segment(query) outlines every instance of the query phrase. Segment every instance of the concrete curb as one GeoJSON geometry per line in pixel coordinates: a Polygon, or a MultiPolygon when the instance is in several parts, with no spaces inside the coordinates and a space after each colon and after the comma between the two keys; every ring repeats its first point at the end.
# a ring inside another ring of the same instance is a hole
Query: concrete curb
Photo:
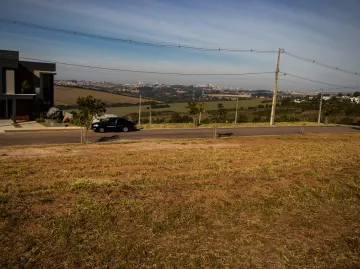
{"type": "MultiPolygon", "coordinates": [[[[139,129],[142,131],[146,131],[167,130],[187,130],[208,129],[213,130],[214,128],[219,129],[228,129],[255,128],[267,128],[288,127],[302,127],[302,125],[293,125],[285,126],[277,125],[279,126],[274,125],[276,126],[250,126],[228,127],[204,127],[182,128],[163,128],[143,129],[139,129]]],[[[3,130],[3,132],[9,133],[34,132],[43,132],[70,131],[79,130],[82,128],[78,127],[45,127],[40,129],[36,129],[16,128],[7,130],[3,130]]],[[[305,125],[305,128],[310,127],[336,127],[347,126],[345,125],[305,125]]]]}
{"type": "MultiPolygon", "coordinates": [[[[200,127],[180,128],[161,128],[141,129],[142,131],[161,130],[187,130],[206,129],[215,129],[213,128],[220,129],[232,129],[251,128],[269,128],[288,127],[303,127],[303,125],[281,125],[267,126],[263,125],[265,126],[247,126],[223,127],[200,127]]],[[[305,127],[337,127],[346,126],[348,125],[305,125],[305,127]]]]}
{"type": "Polygon", "coordinates": [[[22,128],[14,129],[4,130],[4,132],[9,133],[13,133],[30,132],[44,132],[69,131],[80,130],[80,128],[76,127],[46,127],[43,129],[20,129],[22,128]]]}

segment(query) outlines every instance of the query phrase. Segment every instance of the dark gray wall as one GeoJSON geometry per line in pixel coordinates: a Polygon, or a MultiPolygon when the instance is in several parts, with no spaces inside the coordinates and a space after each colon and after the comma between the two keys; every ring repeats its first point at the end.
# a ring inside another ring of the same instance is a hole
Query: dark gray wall
{"type": "Polygon", "coordinates": [[[0,50],[0,93],[2,93],[5,91],[4,86],[4,70],[7,68],[11,69],[15,69],[18,67],[19,53],[20,52],[14,51],[0,50]]]}
{"type": "Polygon", "coordinates": [[[24,61],[20,61],[19,64],[27,69],[32,70],[44,71],[55,72],[56,70],[56,64],[48,63],[30,62],[24,61]]]}

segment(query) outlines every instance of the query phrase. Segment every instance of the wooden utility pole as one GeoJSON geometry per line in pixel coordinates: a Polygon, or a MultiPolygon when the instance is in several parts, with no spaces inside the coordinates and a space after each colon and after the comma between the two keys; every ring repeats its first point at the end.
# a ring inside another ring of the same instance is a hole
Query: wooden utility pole
{"type": "Polygon", "coordinates": [[[140,126],[141,122],[141,95],[140,93],[140,97],[139,112],[138,123],[140,126]]]}
{"type": "Polygon", "coordinates": [[[277,96],[278,80],[279,70],[280,62],[280,58],[281,50],[279,47],[278,51],[277,68],[276,67],[275,78],[275,83],[273,93],[273,97],[272,108],[271,112],[270,125],[273,126],[275,122],[275,112],[277,96]]]}
{"type": "Polygon", "coordinates": [[[236,108],[235,119],[234,123],[235,121],[235,124],[237,124],[238,112],[238,99],[237,97],[236,108]]]}
{"type": "Polygon", "coordinates": [[[320,96],[320,103],[319,108],[318,121],[317,121],[319,125],[321,123],[321,119],[322,107],[323,95],[323,91],[322,89],[320,96]]]}

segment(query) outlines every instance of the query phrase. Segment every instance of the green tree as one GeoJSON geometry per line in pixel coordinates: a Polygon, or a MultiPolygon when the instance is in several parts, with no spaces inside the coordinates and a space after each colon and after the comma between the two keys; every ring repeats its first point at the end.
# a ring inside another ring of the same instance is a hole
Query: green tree
{"type": "Polygon", "coordinates": [[[197,106],[198,116],[198,123],[200,126],[201,122],[201,119],[202,115],[205,111],[205,107],[203,102],[199,102],[201,103],[197,103],[196,108],[197,106]]]}
{"type": "Polygon", "coordinates": [[[94,117],[103,115],[106,111],[106,104],[103,100],[94,98],[94,97],[90,95],[86,97],[78,97],[77,102],[77,103],[79,110],[78,116],[80,125],[81,127],[81,141],[85,143],[86,143],[86,140],[87,132],[91,126],[94,117]],[[86,128],[84,133],[82,128],[86,128]]]}
{"type": "Polygon", "coordinates": [[[355,93],[354,91],[353,97],[357,97],[360,96],[360,92],[356,91],[355,93]]]}
{"type": "Polygon", "coordinates": [[[203,102],[198,103],[196,102],[188,102],[187,110],[188,108],[189,110],[189,114],[196,117],[193,118],[195,124],[196,120],[199,124],[201,124],[201,119],[202,115],[205,111],[205,107],[203,102]],[[197,120],[196,119],[197,116],[197,120]]]}
{"type": "Polygon", "coordinates": [[[281,106],[286,106],[290,105],[292,100],[291,99],[290,97],[286,97],[282,99],[281,102],[281,106]]]}
{"type": "Polygon", "coordinates": [[[221,103],[220,102],[217,106],[217,116],[220,121],[224,122],[226,119],[227,114],[227,110],[225,109],[223,104],[221,103]]]}
{"type": "Polygon", "coordinates": [[[247,123],[248,121],[248,117],[247,116],[243,114],[239,114],[237,120],[238,123],[247,123]]]}
{"type": "Polygon", "coordinates": [[[323,110],[322,110],[325,117],[325,124],[328,124],[328,117],[334,113],[334,108],[335,110],[334,105],[330,102],[326,102],[323,106],[323,110]]]}
{"type": "Polygon", "coordinates": [[[27,93],[28,90],[32,88],[32,85],[26,80],[24,80],[21,85],[21,93],[27,93]]]}

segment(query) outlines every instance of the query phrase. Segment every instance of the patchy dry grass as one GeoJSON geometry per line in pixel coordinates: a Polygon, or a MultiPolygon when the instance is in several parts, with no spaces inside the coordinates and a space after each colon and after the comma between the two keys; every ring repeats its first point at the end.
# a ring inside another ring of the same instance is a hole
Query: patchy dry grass
{"type": "Polygon", "coordinates": [[[320,135],[256,138],[235,138],[220,140],[184,140],[176,142],[158,141],[121,144],[9,148],[0,150],[0,267],[5,268],[360,268],[360,136],[356,134],[341,135],[320,135]]]}

